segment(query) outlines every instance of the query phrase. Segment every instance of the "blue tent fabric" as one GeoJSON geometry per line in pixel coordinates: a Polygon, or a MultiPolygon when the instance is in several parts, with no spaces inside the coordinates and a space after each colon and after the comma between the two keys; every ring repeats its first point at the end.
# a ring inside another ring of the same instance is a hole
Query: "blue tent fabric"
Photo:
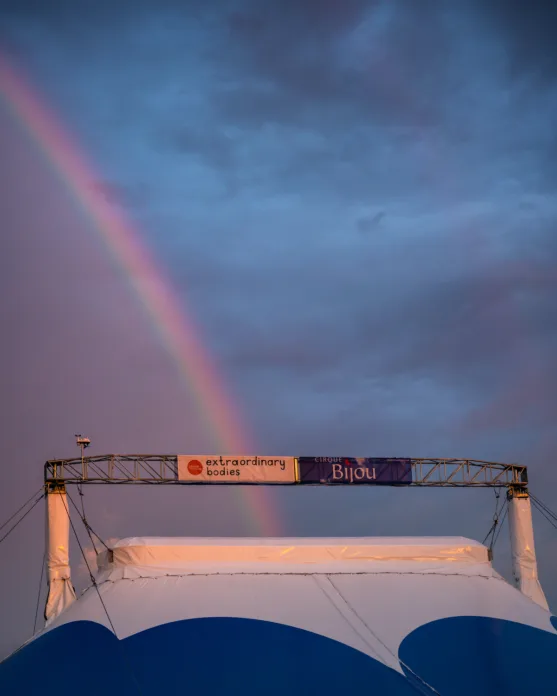
{"type": "Polygon", "coordinates": [[[441,619],[422,626],[405,638],[399,649],[399,659],[434,687],[440,694],[454,696],[483,696],[536,694],[536,696],[557,694],[557,634],[544,631],[511,621],[477,616],[466,616],[441,619]]]}
{"type": "Polygon", "coordinates": [[[0,664],[0,693],[5,696],[37,693],[43,696],[122,696],[139,694],[229,696],[236,693],[246,696],[299,696],[313,694],[324,696],[364,693],[376,696],[404,696],[433,693],[423,682],[428,683],[443,696],[514,696],[557,694],[557,635],[514,622],[482,617],[454,617],[431,622],[413,631],[400,645],[399,655],[406,677],[358,650],[326,637],[294,627],[254,619],[221,617],[191,619],[160,625],[119,640],[105,627],[91,621],[74,621],[49,631],[0,664]]]}

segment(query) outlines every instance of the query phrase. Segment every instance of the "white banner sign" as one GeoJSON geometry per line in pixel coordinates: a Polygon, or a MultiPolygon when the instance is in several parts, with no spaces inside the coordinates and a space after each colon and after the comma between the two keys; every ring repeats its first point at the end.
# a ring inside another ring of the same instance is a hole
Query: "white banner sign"
{"type": "Polygon", "coordinates": [[[227,483],[296,483],[295,457],[277,457],[201,455],[178,455],[178,480],[196,482],[227,483]]]}

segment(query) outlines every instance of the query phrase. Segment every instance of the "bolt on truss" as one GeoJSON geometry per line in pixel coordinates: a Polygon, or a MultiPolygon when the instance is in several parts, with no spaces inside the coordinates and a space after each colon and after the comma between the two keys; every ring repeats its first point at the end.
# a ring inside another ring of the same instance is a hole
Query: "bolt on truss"
{"type": "MultiPolygon", "coordinates": [[[[190,485],[192,482],[178,480],[178,455],[114,454],[54,460],[45,463],[45,484],[167,484],[190,485]]],[[[421,458],[410,459],[412,470],[412,482],[404,485],[417,486],[460,487],[511,487],[515,489],[526,489],[528,482],[526,466],[466,459],[441,459],[421,458]]],[[[193,482],[196,485],[214,485],[209,482],[193,482]]],[[[377,481],[366,485],[381,485],[377,481]]],[[[222,483],[221,485],[239,485],[222,483]]]]}

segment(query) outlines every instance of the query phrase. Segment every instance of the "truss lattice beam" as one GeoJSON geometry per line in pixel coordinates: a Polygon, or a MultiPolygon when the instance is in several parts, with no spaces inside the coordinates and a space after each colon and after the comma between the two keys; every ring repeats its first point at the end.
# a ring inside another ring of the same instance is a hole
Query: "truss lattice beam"
{"type": "MultiPolygon", "coordinates": [[[[80,458],[51,460],[45,463],[45,484],[166,484],[189,485],[193,482],[178,480],[178,455],[116,454],[109,454],[80,458]]],[[[419,458],[410,460],[412,469],[412,482],[405,485],[416,486],[447,487],[501,487],[526,488],[528,483],[526,466],[466,459],[439,459],[419,458]]],[[[193,484],[198,485],[214,485],[210,482],[193,484]]],[[[368,485],[382,485],[377,481],[368,485]]],[[[221,485],[239,485],[222,483],[221,485]]]]}

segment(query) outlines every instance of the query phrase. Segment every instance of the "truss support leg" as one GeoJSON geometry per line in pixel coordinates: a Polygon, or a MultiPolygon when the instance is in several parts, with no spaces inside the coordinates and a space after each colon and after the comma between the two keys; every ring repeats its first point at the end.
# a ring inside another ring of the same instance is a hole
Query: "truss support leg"
{"type": "Polygon", "coordinates": [[[64,483],[47,483],[46,496],[46,557],[48,593],[44,616],[47,626],[76,599],[75,591],[71,582],[71,575],[69,561],[69,538],[70,526],[68,502],[64,483]]]}
{"type": "Polygon", "coordinates": [[[507,494],[509,505],[509,519],[513,573],[517,588],[524,594],[544,609],[549,610],[545,596],[538,578],[537,563],[535,552],[531,505],[527,489],[510,486],[507,494]]]}

